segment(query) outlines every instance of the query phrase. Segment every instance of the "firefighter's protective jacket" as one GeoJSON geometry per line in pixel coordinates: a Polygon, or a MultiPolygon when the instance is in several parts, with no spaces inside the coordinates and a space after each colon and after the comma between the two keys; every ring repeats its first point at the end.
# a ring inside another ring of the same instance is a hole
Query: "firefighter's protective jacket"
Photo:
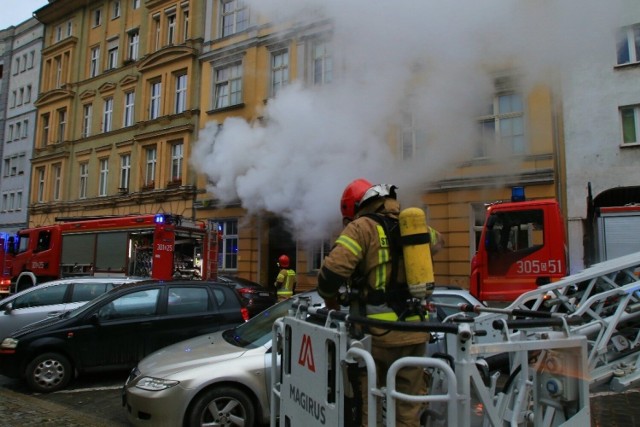
{"type": "Polygon", "coordinates": [[[292,296],[295,289],[296,281],[296,272],[292,269],[287,269],[283,268],[280,271],[276,279],[275,285],[277,290],[277,294],[279,298],[288,298],[292,296]]]}
{"type": "MultiPolygon", "coordinates": [[[[346,226],[336,241],[330,253],[325,257],[318,281],[318,293],[325,298],[335,298],[341,285],[345,284],[350,277],[355,276],[365,277],[364,281],[353,280],[352,286],[367,286],[367,291],[378,290],[384,291],[387,285],[391,282],[392,266],[391,256],[400,256],[391,252],[388,239],[381,224],[372,218],[363,216],[369,212],[364,211],[358,212],[360,216],[346,226]]],[[[370,329],[375,345],[384,346],[394,346],[426,342],[428,334],[424,333],[390,332],[370,329]]],[[[377,305],[367,304],[365,315],[381,319],[396,320],[384,316],[388,313],[392,318],[395,314],[387,303],[377,305]]],[[[377,213],[397,219],[400,211],[400,204],[394,199],[386,198],[383,205],[377,205],[377,213]]],[[[405,283],[404,264],[398,261],[397,283],[405,283]]]]}

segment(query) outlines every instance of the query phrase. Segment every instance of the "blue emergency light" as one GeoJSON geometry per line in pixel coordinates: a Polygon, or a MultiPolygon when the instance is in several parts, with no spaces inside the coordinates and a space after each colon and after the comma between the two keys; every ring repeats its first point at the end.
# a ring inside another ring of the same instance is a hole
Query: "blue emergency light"
{"type": "Polygon", "coordinates": [[[155,219],[155,223],[158,224],[164,224],[165,222],[165,215],[163,214],[156,214],[155,219]]]}
{"type": "Polygon", "coordinates": [[[512,187],[512,192],[511,201],[514,202],[519,202],[524,201],[526,200],[525,195],[525,191],[524,187],[520,186],[515,186],[517,187],[512,187]]]}

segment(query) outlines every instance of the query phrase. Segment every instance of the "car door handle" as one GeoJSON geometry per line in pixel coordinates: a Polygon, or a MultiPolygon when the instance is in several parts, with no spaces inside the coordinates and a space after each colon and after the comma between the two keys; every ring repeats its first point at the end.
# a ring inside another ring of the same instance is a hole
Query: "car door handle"
{"type": "Polygon", "coordinates": [[[55,316],[56,316],[62,313],[62,311],[50,311],[52,312],[48,312],[47,315],[52,317],[55,316]]]}

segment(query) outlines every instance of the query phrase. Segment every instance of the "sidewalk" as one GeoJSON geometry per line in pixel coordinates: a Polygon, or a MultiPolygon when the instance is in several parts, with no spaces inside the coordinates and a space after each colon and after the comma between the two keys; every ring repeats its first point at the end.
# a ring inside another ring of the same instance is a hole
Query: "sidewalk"
{"type": "Polygon", "coordinates": [[[69,427],[111,427],[113,424],[99,418],[73,410],[67,407],[53,403],[44,401],[33,397],[17,393],[0,387],[0,426],[54,426],[58,427],[62,426],[69,427]]]}

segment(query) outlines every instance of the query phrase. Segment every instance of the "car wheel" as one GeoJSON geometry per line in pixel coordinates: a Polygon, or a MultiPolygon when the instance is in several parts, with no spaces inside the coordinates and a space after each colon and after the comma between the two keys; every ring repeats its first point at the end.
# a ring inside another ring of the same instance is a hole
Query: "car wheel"
{"type": "Polygon", "coordinates": [[[33,359],[26,368],[26,379],[28,384],[31,389],[38,392],[47,393],[59,390],[65,387],[69,382],[71,378],[71,364],[66,357],[58,353],[45,353],[33,359]]]}
{"type": "Polygon", "coordinates": [[[253,426],[255,419],[255,413],[252,402],[247,394],[233,387],[220,387],[206,392],[195,400],[188,415],[188,425],[192,427],[209,425],[224,426],[253,426]]]}

